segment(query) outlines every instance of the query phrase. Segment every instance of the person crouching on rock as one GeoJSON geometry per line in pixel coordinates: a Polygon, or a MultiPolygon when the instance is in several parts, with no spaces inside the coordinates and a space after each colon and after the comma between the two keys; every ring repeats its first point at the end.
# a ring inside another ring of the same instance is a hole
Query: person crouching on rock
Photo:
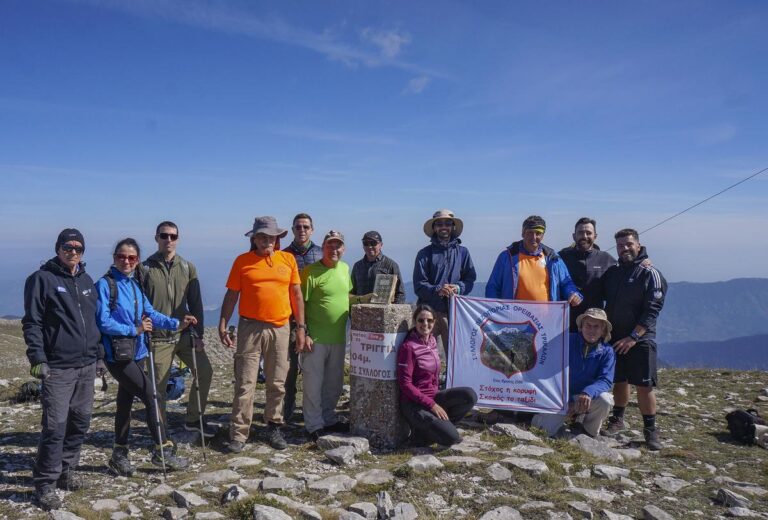
{"type": "Polygon", "coordinates": [[[531,425],[543,429],[551,436],[558,436],[565,421],[572,419],[571,434],[586,434],[592,437],[597,436],[601,425],[607,417],[614,403],[611,389],[613,384],[615,364],[615,355],[613,349],[609,344],[612,327],[604,310],[597,308],[589,308],[575,319],[579,332],[569,334],[569,365],[570,375],[569,390],[570,400],[567,414],[536,414],[531,425]]]}
{"type": "Polygon", "coordinates": [[[436,314],[428,304],[418,304],[413,314],[413,326],[398,351],[397,362],[397,376],[401,394],[400,408],[411,429],[410,441],[413,445],[437,443],[441,445],[448,446],[461,442],[461,437],[454,425],[470,411],[477,401],[477,396],[474,390],[468,387],[459,387],[438,391],[438,377],[440,370],[440,362],[436,340],[433,334],[436,314]]]}
{"type": "Polygon", "coordinates": [[[99,299],[96,313],[97,323],[102,335],[108,372],[119,382],[116,401],[115,430],[115,442],[109,466],[118,475],[131,476],[134,470],[128,458],[128,441],[130,429],[131,409],[134,397],[138,397],[145,405],[147,425],[154,444],[151,462],[158,467],[164,463],[167,470],[185,469],[189,460],[175,455],[173,443],[167,439],[164,424],[158,425],[157,403],[153,396],[153,384],[144,371],[148,350],[145,334],[156,328],[169,330],[183,329],[198,322],[194,316],[187,315],[180,321],[155,311],[141,289],[140,271],[136,270],[140,260],[140,247],[134,239],[126,238],[117,243],[114,252],[114,264],[104,276],[95,283],[99,299]]]}

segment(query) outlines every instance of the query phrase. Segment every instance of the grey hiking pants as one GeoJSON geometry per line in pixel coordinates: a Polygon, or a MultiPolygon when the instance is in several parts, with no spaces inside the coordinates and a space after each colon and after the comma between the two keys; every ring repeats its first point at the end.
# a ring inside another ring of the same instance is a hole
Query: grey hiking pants
{"type": "Polygon", "coordinates": [[[33,468],[33,480],[36,490],[54,486],[60,475],[76,468],[79,462],[81,446],[89,429],[94,395],[95,363],[79,368],[50,368],[50,374],[42,383],[41,401],[43,413],[41,423],[42,427],[37,456],[33,468]]]}

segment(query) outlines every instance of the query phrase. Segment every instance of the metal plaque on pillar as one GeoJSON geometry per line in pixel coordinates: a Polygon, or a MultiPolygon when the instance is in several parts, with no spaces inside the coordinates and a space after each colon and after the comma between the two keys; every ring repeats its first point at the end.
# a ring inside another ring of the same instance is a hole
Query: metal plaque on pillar
{"type": "Polygon", "coordinates": [[[378,304],[388,304],[392,302],[394,297],[398,278],[396,274],[384,274],[380,273],[376,275],[374,285],[371,303],[378,304]]]}

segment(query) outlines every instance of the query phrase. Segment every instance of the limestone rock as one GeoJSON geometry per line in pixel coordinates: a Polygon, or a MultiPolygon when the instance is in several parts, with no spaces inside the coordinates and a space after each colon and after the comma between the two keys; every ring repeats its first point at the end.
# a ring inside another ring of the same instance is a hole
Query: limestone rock
{"type": "Polygon", "coordinates": [[[565,512],[561,512],[549,511],[548,514],[548,520],[573,520],[573,518],[569,513],[565,512]]]}
{"type": "Polygon", "coordinates": [[[70,512],[62,510],[53,510],[49,512],[51,520],[84,520],[83,518],[70,512]]]}
{"type": "Polygon", "coordinates": [[[469,467],[483,462],[482,460],[475,457],[467,456],[447,456],[440,459],[442,462],[447,463],[459,465],[469,467]]]}
{"type": "Polygon", "coordinates": [[[222,495],[220,499],[220,504],[223,505],[236,501],[240,501],[248,498],[248,494],[245,489],[244,489],[238,485],[233,485],[228,488],[222,495]]]}
{"type": "Polygon", "coordinates": [[[402,502],[395,505],[394,512],[391,517],[391,520],[415,520],[418,518],[418,514],[414,506],[409,503],[404,503],[402,502]]]}
{"type": "Polygon", "coordinates": [[[115,511],[117,512],[113,512],[110,516],[110,520],[126,520],[130,518],[130,514],[120,511],[115,511]]]}
{"type": "Polygon", "coordinates": [[[537,476],[549,471],[549,469],[545,463],[539,460],[521,457],[509,457],[502,460],[500,463],[518,468],[534,476],[537,476]]]}
{"type": "Polygon", "coordinates": [[[239,483],[241,486],[247,490],[256,491],[261,489],[261,485],[262,479],[241,479],[239,483]]]}
{"type": "Polygon", "coordinates": [[[216,471],[201,473],[197,475],[197,479],[205,482],[212,483],[231,482],[236,481],[240,479],[240,475],[236,472],[229,469],[224,469],[216,471]]]}
{"type": "Polygon", "coordinates": [[[525,503],[517,508],[521,511],[535,510],[542,509],[552,509],[556,506],[554,503],[546,501],[533,501],[525,503]]]}
{"type": "Polygon", "coordinates": [[[629,469],[607,465],[603,465],[599,464],[594,466],[593,470],[595,475],[610,480],[617,480],[621,477],[628,477],[630,473],[629,469]]]}
{"type": "Polygon", "coordinates": [[[340,446],[326,451],[325,452],[326,457],[338,465],[343,466],[347,465],[354,461],[357,451],[353,446],[340,446]]]}
{"type": "Polygon", "coordinates": [[[578,446],[587,453],[596,457],[616,462],[621,462],[624,460],[618,452],[600,440],[592,438],[585,434],[581,434],[570,440],[569,443],[578,446]]]}
{"type": "Polygon", "coordinates": [[[325,491],[332,496],[341,491],[349,491],[357,484],[356,480],[344,474],[340,474],[324,478],[310,483],[308,487],[309,489],[325,491]]]}
{"type": "Polygon", "coordinates": [[[616,494],[606,490],[596,490],[587,488],[573,487],[568,487],[567,491],[578,494],[592,501],[597,501],[610,503],[616,498],[616,494]]]}
{"type": "Polygon", "coordinates": [[[551,448],[525,444],[516,446],[508,450],[510,454],[514,456],[531,457],[540,457],[549,454],[554,453],[554,450],[551,448]]]}
{"type": "Polygon", "coordinates": [[[159,485],[153,489],[149,493],[149,497],[153,497],[170,496],[173,492],[173,488],[165,483],[159,485]]]}
{"type": "Polygon", "coordinates": [[[174,507],[167,507],[163,510],[162,517],[167,520],[181,520],[187,517],[188,510],[184,508],[174,507]]]}
{"type": "Polygon", "coordinates": [[[293,520],[289,515],[279,509],[270,506],[255,504],[253,507],[253,520],[293,520]]]}
{"type": "Polygon", "coordinates": [[[487,468],[486,472],[493,480],[498,481],[508,480],[512,477],[512,473],[505,467],[498,463],[494,463],[487,468]]]}
{"type": "Polygon", "coordinates": [[[517,510],[511,507],[507,506],[502,506],[487,512],[482,515],[478,520],[523,520],[523,518],[517,510]]]}
{"type": "Polygon", "coordinates": [[[322,515],[313,507],[304,503],[297,501],[285,496],[272,493],[268,493],[264,496],[277,502],[291,510],[297,511],[303,520],[322,520],[322,515]]]}
{"type": "Polygon", "coordinates": [[[281,491],[288,492],[295,495],[304,491],[305,487],[304,482],[285,477],[266,477],[261,481],[260,488],[263,492],[276,491],[281,491]]]}
{"type": "MultiPolygon", "coordinates": [[[[350,511],[344,511],[339,513],[338,520],[366,520],[366,517],[354,512],[350,511]]],[[[373,517],[374,519],[377,517],[373,517]]]]}
{"type": "Polygon", "coordinates": [[[603,517],[607,520],[635,520],[633,517],[626,515],[616,513],[606,510],[602,510],[603,517]]]}
{"type": "Polygon", "coordinates": [[[618,448],[614,451],[619,454],[624,461],[635,460],[641,458],[642,453],[639,449],[631,448],[618,448]]]}
{"type": "Polygon", "coordinates": [[[668,476],[661,476],[654,479],[654,483],[660,488],[670,493],[675,493],[680,490],[690,485],[691,484],[683,480],[668,476]]]}
{"type": "Polygon", "coordinates": [[[433,455],[419,455],[410,459],[406,464],[413,469],[414,472],[425,472],[434,469],[438,469],[444,467],[443,463],[433,455]]]}
{"type": "Polygon", "coordinates": [[[357,514],[367,520],[376,520],[378,516],[378,511],[376,505],[368,502],[359,502],[357,503],[351,504],[348,508],[349,511],[357,514]]]}
{"type": "Polygon", "coordinates": [[[208,504],[206,500],[194,493],[180,490],[174,490],[172,493],[172,498],[180,508],[186,508],[195,507],[208,504]]]}
{"type": "Polygon", "coordinates": [[[263,464],[261,460],[256,458],[240,456],[232,458],[227,461],[229,468],[233,469],[237,469],[243,467],[254,466],[263,464]]]}
{"type": "Polygon", "coordinates": [[[120,507],[120,502],[116,500],[112,499],[99,499],[94,502],[91,507],[95,511],[117,511],[120,507]]]}
{"type": "Polygon", "coordinates": [[[732,507],[727,510],[728,516],[739,518],[766,518],[765,515],[751,510],[747,508],[739,507],[732,507]]]}
{"type": "Polygon", "coordinates": [[[194,514],[194,520],[219,520],[227,518],[223,514],[213,511],[215,512],[199,512],[194,514]]]}
{"type": "Polygon", "coordinates": [[[379,518],[384,519],[389,518],[394,511],[394,506],[391,497],[387,491],[382,491],[377,494],[377,503],[376,505],[379,518]]]}
{"type": "Polygon", "coordinates": [[[745,497],[727,489],[722,488],[717,490],[716,501],[727,507],[736,507],[747,508],[751,505],[751,501],[745,497]]]}
{"type": "Polygon", "coordinates": [[[531,441],[535,442],[540,440],[535,434],[511,424],[499,423],[495,424],[488,430],[491,435],[505,435],[521,441],[531,441]]]}
{"type": "Polygon", "coordinates": [[[643,508],[643,515],[644,520],[674,520],[674,517],[668,513],[657,506],[650,504],[643,508]]]}
{"type": "Polygon", "coordinates": [[[590,506],[587,503],[578,501],[571,501],[567,504],[573,511],[577,518],[581,518],[589,520],[592,520],[594,516],[590,506]]]}
{"type": "Polygon", "coordinates": [[[460,443],[452,445],[449,449],[450,452],[455,453],[467,454],[476,453],[483,451],[488,451],[493,450],[497,447],[494,443],[486,441],[473,437],[464,437],[460,443]]]}
{"type": "Polygon", "coordinates": [[[381,469],[372,469],[364,472],[358,473],[355,477],[359,484],[370,485],[379,485],[388,483],[394,480],[394,475],[389,471],[381,469]]]}
{"type": "Polygon", "coordinates": [[[370,448],[367,438],[340,434],[334,434],[332,435],[325,435],[319,438],[316,444],[317,444],[318,448],[324,451],[329,450],[343,446],[348,446],[354,448],[356,455],[360,455],[368,452],[370,448]]]}
{"type": "Polygon", "coordinates": [[[739,492],[757,496],[763,496],[768,494],[768,490],[761,487],[754,483],[737,481],[729,477],[722,476],[718,476],[713,479],[713,481],[718,484],[725,484],[737,488],[739,492]]]}

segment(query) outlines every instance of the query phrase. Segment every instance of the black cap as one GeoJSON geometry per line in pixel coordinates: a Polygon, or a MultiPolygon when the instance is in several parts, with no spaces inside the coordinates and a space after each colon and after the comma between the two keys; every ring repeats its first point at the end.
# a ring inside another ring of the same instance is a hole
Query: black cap
{"type": "Polygon", "coordinates": [[[58,236],[55,246],[55,252],[58,254],[59,247],[63,244],[72,240],[80,242],[85,250],[85,241],[83,236],[81,232],[74,228],[68,228],[63,230],[62,230],[58,236]]]}
{"type": "Polygon", "coordinates": [[[362,241],[371,240],[381,243],[383,242],[382,238],[379,232],[375,231],[367,231],[363,236],[362,241]]]}

